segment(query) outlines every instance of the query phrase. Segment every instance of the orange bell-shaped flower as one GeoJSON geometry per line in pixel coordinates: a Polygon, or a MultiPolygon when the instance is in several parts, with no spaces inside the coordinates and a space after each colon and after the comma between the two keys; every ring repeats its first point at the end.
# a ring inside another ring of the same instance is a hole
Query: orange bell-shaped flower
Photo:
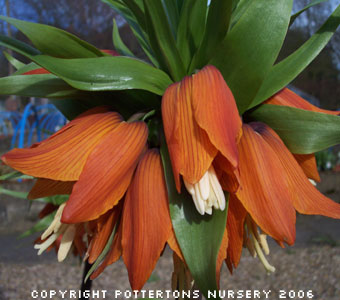
{"type": "Polygon", "coordinates": [[[21,172],[39,178],[30,195],[31,199],[38,197],[64,193],[71,193],[62,214],[61,223],[78,223],[96,219],[117,204],[126,192],[139,159],[145,148],[148,134],[148,130],[145,122],[124,122],[122,118],[118,113],[109,111],[106,107],[99,107],[91,110],[81,115],[69,123],[56,133],[42,142],[33,145],[27,149],[14,149],[1,157],[4,163],[21,172]]]}
{"type": "Polygon", "coordinates": [[[238,159],[237,142],[241,134],[241,122],[233,96],[219,71],[214,66],[207,66],[196,74],[185,78],[180,82],[172,84],[165,92],[162,102],[162,112],[165,134],[173,169],[177,190],[181,191],[180,176],[181,174],[185,185],[191,196],[200,215],[206,213],[211,214],[213,207],[223,210],[225,206],[225,198],[216,173],[216,167],[229,176],[231,185],[237,190],[238,176],[238,159]],[[218,161],[223,163],[216,163],[219,156],[218,161]]]}

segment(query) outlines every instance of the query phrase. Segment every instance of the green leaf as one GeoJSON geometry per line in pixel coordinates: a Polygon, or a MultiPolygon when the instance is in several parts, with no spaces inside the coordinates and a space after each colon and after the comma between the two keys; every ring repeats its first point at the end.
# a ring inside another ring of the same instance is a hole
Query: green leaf
{"type": "Polygon", "coordinates": [[[161,1],[148,0],[144,0],[145,14],[147,27],[147,31],[149,35],[150,44],[159,61],[162,68],[170,74],[173,80],[178,81],[182,79],[186,74],[183,63],[177,48],[176,43],[169,24],[167,18],[164,8],[161,1]]]}
{"type": "Polygon", "coordinates": [[[152,49],[148,46],[146,35],[137,22],[136,18],[129,8],[123,3],[119,0],[100,0],[110,6],[113,9],[122,16],[123,16],[129,25],[133,33],[139,42],[141,47],[152,63],[156,66],[158,66],[158,62],[155,60],[154,55],[152,49]]]}
{"type": "Polygon", "coordinates": [[[265,123],[275,130],[292,153],[305,154],[310,154],[330,147],[340,143],[340,116],[336,116],[323,113],[314,112],[290,107],[273,105],[266,104],[268,105],[262,105],[258,108],[250,113],[251,118],[265,123]]]}
{"type": "Polygon", "coordinates": [[[179,11],[178,9],[177,0],[162,0],[170,25],[172,32],[176,40],[177,34],[177,30],[179,22],[179,11]]]}
{"type": "Polygon", "coordinates": [[[46,69],[55,74],[77,89],[91,91],[119,90],[134,89],[139,89],[146,90],[159,95],[162,95],[167,87],[172,83],[167,74],[160,70],[153,67],[148,64],[136,59],[125,57],[108,57],[81,59],[61,59],[43,55],[33,56],[34,61],[46,69]]]}
{"type": "Polygon", "coordinates": [[[210,63],[214,65],[221,71],[237,102],[238,108],[241,114],[247,109],[255,97],[264,79],[275,61],[282,46],[288,28],[293,0],[285,0],[281,1],[273,0],[259,0],[252,1],[248,8],[228,34],[226,38],[210,63]]]}
{"type": "Polygon", "coordinates": [[[309,9],[309,8],[322,3],[330,0],[312,0],[308,5],[293,15],[291,17],[290,23],[289,27],[290,26],[293,24],[297,17],[298,17],[304,12],[309,9]]]}
{"type": "Polygon", "coordinates": [[[56,213],[57,212],[54,212],[46,216],[40,220],[31,228],[20,235],[19,238],[23,238],[33,234],[37,232],[40,232],[46,230],[52,222],[56,213]]]}
{"type": "Polygon", "coordinates": [[[122,0],[125,4],[130,10],[134,15],[140,27],[145,31],[146,29],[146,25],[144,13],[144,6],[142,5],[143,3],[142,1],[130,0],[122,0]]]}
{"type": "Polygon", "coordinates": [[[292,54],[272,67],[265,79],[256,97],[249,108],[251,108],[263,102],[283,88],[293,80],[307,67],[326,45],[340,24],[340,4],[329,18],[313,36],[292,54]]]}
{"type": "Polygon", "coordinates": [[[0,195],[2,194],[17,198],[26,199],[27,199],[27,197],[28,193],[24,192],[14,191],[3,188],[0,185],[0,195]]]}
{"type": "Polygon", "coordinates": [[[202,40],[204,34],[204,30],[197,30],[197,28],[204,28],[206,22],[207,0],[186,0],[183,4],[180,14],[180,18],[178,27],[177,38],[177,46],[186,69],[188,69],[190,65],[193,56],[197,50],[202,40]]]}
{"type": "Polygon", "coordinates": [[[40,52],[36,49],[25,43],[17,40],[13,38],[8,37],[4,35],[0,35],[0,45],[15,51],[29,58],[32,56],[40,54],[40,52]]]}
{"type": "Polygon", "coordinates": [[[228,31],[231,16],[232,8],[232,0],[227,1],[223,0],[221,1],[212,1],[209,7],[207,22],[205,27],[204,36],[201,44],[191,64],[190,73],[196,68],[201,68],[205,66],[207,62],[211,59],[216,48],[224,39],[228,31]]]}
{"type": "Polygon", "coordinates": [[[5,52],[3,52],[6,58],[11,64],[12,66],[13,64],[14,68],[19,69],[25,66],[26,66],[26,65],[15,58],[8,53],[4,51],[5,52]]]}
{"type": "Polygon", "coordinates": [[[250,0],[235,0],[237,1],[233,1],[234,10],[232,14],[230,27],[232,28],[238,21],[245,12],[246,12],[252,1],[250,0]]]}
{"type": "Polygon", "coordinates": [[[53,99],[64,98],[72,98],[83,99],[85,94],[84,92],[75,89],[59,78],[52,74],[42,74],[38,75],[14,75],[0,78],[0,95],[15,95],[28,97],[55,98],[53,99]]]}
{"type": "Polygon", "coordinates": [[[104,55],[101,51],[90,44],[65,31],[51,26],[29,22],[3,16],[1,16],[0,19],[8,22],[17,28],[30,39],[35,47],[43,53],[53,56],[67,58],[82,58],[104,56],[104,55]]]}
{"type": "Polygon", "coordinates": [[[28,64],[27,64],[20,68],[15,72],[11,75],[13,76],[14,75],[20,75],[25,73],[39,68],[40,67],[36,64],[32,62],[28,64]]]}
{"type": "Polygon", "coordinates": [[[113,43],[116,50],[122,55],[127,56],[134,57],[134,55],[129,48],[125,45],[120,36],[118,27],[114,18],[113,23],[113,43]]]}
{"type": "Polygon", "coordinates": [[[216,279],[216,262],[223,235],[226,227],[227,209],[223,211],[218,210],[214,210],[213,215],[200,215],[197,211],[190,195],[186,191],[184,187],[181,194],[177,193],[173,176],[170,159],[165,141],[163,136],[163,142],[161,148],[161,152],[169,198],[170,206],[170,211],[172,222],[176,237],[187,264],[197,286],[206,298],[209,291],[218,290],[216,279]]]}

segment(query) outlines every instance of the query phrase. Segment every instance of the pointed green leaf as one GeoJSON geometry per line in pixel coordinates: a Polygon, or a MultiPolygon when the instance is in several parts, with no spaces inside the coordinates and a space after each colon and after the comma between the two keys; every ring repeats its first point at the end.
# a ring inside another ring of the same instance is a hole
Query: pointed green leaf
{"type": "Polygon", "coordinates": [[[162,68],[170,74],[173,80],[178,81],[182,79],[186,74],[183,63],[177,48],[176,43],[169,24],[167,18],[164,8],[161,1],[148,0],[144,0],[145,14],[146,19],[147,31],[149,36],[150,44],[159,61],[162,68]]]}
{"type": "Polygon", "coordinates": [[[43,55],[33,56],[33,60],[44,68],[55,74],[77,89],[91,91],[119,90],[134,89],[139,89],[146,90],[159,95],[162,95],[167,87],[172,83],[167,74],[160,70],[153,67],[148,64],[136,59],[125,57],[108,57],[81,59],[61,59],[43,55]]]}
{"type": "Polygon", "coordinates": [[[3,52],[6,58],[11,64],[15,69],[19,69],[25,66],[26,66],[26,65],[15,58],[8,53],[4,51],[5,52],[3,52]]]}
{"type": "Polygon", "coordinates": [[[277,132],[286,145],[292,153],[306,154],[313,153],[330,147],[340,143],[340,116],[336,116],[323,113],[313,112],[295,108],[283,106],[271,105],[260,105],[257,109],[250,113],[250,117],[258,121],[264,122],[277,132]]]}
{"type": "Polygon", "coordinates": [[[4,35],[0,35],[0,45],[10,49],[29,58],[32,56],[40,54],[40,52],[36,49],[25,43],[20,41],[13,38],[8,37],[4,35]]]}
{"type": "Polygon", "coordinates": [[[170,211],[172,222],[176,237],[187,264],[197,286],[206,298],[209,291],[218,290],[218,285],[216,279],[216,263],[218,254],[226,226],[227,212],[227,207],[224,211],[214,210],[213,215],[200,215],[197,211],[190,195],[186,191],[184,187],[181,194],[177,193],[173,176],[169,154],[164,140],[161,148],[161,152],[169,198],[170,206],[170,211]]]}
{"type": "Polygon", "coordinates": [[[29,63],[20,68],[15,72],[12,75],[11,73],[12,77],[14,75],[21,75],[28,72],[39,68],[40,67],[36,64],[32,62],[30,63],[29,63]]]}
{"type": "Polygon", "coordinates": [[[165,8],[165,11],[169,20],[170,26],[173,34],[176,40],[177,35],[177,31],[179,20],[179,12],[177,2],[177,0],[162,0],[163,4],[165,8]]]}
{"type": "Polygon", "coordinates": [[[248,8],[228,34],[226,38],[210,63],[214,65],[221,71],[237,102],[238,108],[241,114],[247,109],[255,97],[264,79],[275,61],[282,46],[287,31],[291,13],[292,4],[292,0],[259,0],[252,1],[248,8]]]}
{"type": "Polygon", "coordinates": [[[202,40],[204,34],[204,30],[197,30],[197,28],[204,28],[206,22],[207,0],[186,0],[183,4],[182,8],[180,12],[180,17],[177,34],[177,48],[178,48],[185,67],[187,69],[190,67],[191,60],[198,48],[202,40]]]}
{"type": "Polygon", "coordinates": [[[327,44],[330,39],[340,24],[340,4],[320,29],[306,42],[292,54],[277,64],[273,66],[264,81],[254,100],[249,108],[251,108],[261,103],[279,91],[287,85],[293,80],[308,66],[327,44]]]}
{"type": "Polygon", "coordinates": [[[141,28],[141,29],[145,31],[146,29],[146,22],[144,14],[144,8],[143,1],[129,0],[122,0],[125,4],[135,16],[136,20],[141,28]]]}
{"type": "Polygon", "coordinates": [[[81,91],[75,89],[59,78],[52,74],[42,74],[38,75],[14,75],[0,78],[0,95],[15,95],[29,97],[54,98],[54,99],[67,97],[72,98],[82,99],[85,97],[85,93],[81,91]]]}
{"type": "Polygon", "coordinates": [[[231,19],[231,28],[236,24],[241,17],[247,10],[252,1],[250,0],[234,0],[233,3],[234,10],[233,11],[231,19]]]}
{"type": "Polygon", "coordinates": [[[0,19],[8,22],[17,28],[30,39],[35,47],[43,53],[53,56],[67,58],[80,58],[104,56],[102,52],[90,44],[65,31],[51,26],[29,22],[7,17],[1,16],[0,19]]]}
{"type": "Polygon", "coordinates": [[[290,26],[293,24],[297,17],[298,17],[304,12],[309,9],[309,8],[322,3],[330,0],[312,0],[308,5],[293,15],[291,17],[290,23],[289,27],[290,26]]]}
{"type": "Polygon", "coordinates": [[[127,56],[134,57],[134,55],[129,48],[125,45],[120,36],[118,27],[115,20],[113,20],[113,43],[116,50],[122,55],[127,56]]]}
{"type": "Polygon", "coordinates": [[[123,3],[119,0],[100,0],[110,6],[113,9],[122,16],[123,16],[129,25],[133,33],[139,42],[143,50],[154,66],[158,66],[159,65],[157,61],[155,60],[153,51],[152,50],[149,46],[147,42],[146,34],[145,33],[142,29],[137,22],[136,18],[129,8],[123,3]]]}
{"type": "Polygon", "coordinates": [[[205,27],[204,36],[201,44],[198,51],[195,55],[190,69],[190,73],[196,68],[200,68],[204,67],[211,58],[217,47],[224,39],[228,31],[231,16],[232,8],[232,0],[224,1],[226,0],[221,0],[219,1],[212,1],[209,7],[207,22],[205,27]]]}

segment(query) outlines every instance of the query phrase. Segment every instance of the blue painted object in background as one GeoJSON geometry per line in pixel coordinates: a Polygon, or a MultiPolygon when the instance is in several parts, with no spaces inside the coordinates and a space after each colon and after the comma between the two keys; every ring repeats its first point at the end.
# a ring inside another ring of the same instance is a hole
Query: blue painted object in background
{"type": "Polygon", "coordinates": [[[11,144],[11,148],[17,147],[18,148],[23,148],[32,144],[34,133],[36,133],[37,138],[37,142],[39,142],[46,138],[50,135],[54,133],[67,123],[67,121],[63,114],[59,112],[53,104],[35,105],[29,103],[25,108],[20,120],[15,126],[11,144]],[[27,137],[25,141],[26,135],[27,137]]]}
{"type": "Polygon", "coordinates": [[[0,112],[0,134],[4,134],[2,135],[7,136],[9,135],[9,131],[8,124],[9,122],[11,124],[12,128],[15,128],[20,121],[21,117],[21,115],[19,112],[1,111],[0,112]]]}

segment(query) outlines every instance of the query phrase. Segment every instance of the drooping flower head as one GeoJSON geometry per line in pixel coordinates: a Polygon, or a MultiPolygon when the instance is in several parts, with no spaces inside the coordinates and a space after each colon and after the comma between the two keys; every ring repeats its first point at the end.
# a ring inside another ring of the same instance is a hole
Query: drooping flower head
{"type": "Polygon", "coordinates": [[[238,180],[238,159],[237,142],[241,135],[241,122],[233,96],[219,71],[214,66],[207,66],[197,73],[189,77],[185,77],[182,81],[172,85],[166,90],[162,102],[162,113],[166,138],[176,183],[177,191],[181,192],[181,175],[188,191],[191,195],[199,214],[211,214],[213,208],[225,210],[225,198],[215,170],[217,168],[228,174],[236,187],[238,180]]]}
{"type": "Polygon", "coordinates": [[[20,172],[39,178],[31,193],[31,198],[45,196],[73,191],[63,211],[61,219],[63,223],[78,223],[96,219],[117,204],[127,190],[138,161],[145,148],[147,136],[147,128],[144,122],[136,122],[128,123],[124,121],[120,115],[105,108],[96,108],[81,115],[69,123],[59,131],[46,140],[27,149],[14,149],[1,157],[4,162],[20,172]],[[44,186],[42,189],[36,186],[44,186]]]}

